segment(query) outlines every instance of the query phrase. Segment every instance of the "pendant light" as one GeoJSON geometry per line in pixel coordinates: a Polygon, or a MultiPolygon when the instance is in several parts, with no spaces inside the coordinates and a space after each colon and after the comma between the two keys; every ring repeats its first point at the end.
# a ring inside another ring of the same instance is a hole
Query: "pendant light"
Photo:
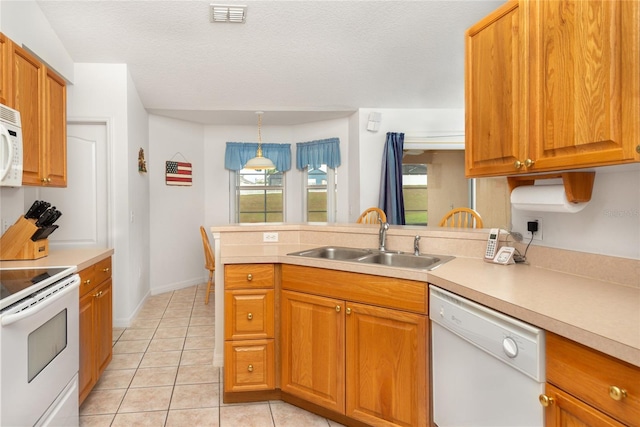
{"type": "Polygon", "coordinates": [[[248,161],[244,167],[245,169],[264,170],[272,170],[276,168],[271,160],[263,156],[261,147],[262,143],[261,133],[262,117],[263,111],[259,111],[255,113],[258,115],[258,146],[256,156],[248,161]]]}

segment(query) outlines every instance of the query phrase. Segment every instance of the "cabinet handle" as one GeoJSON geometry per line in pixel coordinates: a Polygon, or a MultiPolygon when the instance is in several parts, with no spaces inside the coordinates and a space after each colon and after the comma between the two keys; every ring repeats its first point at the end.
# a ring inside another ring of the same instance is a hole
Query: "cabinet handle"
{"type": "Polygon", "coordinates": [[[248,274],[247,277],[247,281],[252,281],[253,279],[253,278],[252,274],[248,274]]]}
{"type": "Polygon", "coordinates": [[[107,271],[108,273],[110,269],[111,268],[107,267],[102,270],[102,271],[106,273],[107,271]]]}
{"type": "Polygon", "coordinates": [[[250,372],[253,372],[253,368],[254,369],[252,364],[249,364],[247,369],[249,373],[250,372]]]}
{"type": "Polygon", "coordinates": [[[627,397],[627,393],[626,389],[622,389],[616,386],[610,386],[609,389],[609,395],[613,400],[620,401],[627,397]]]}
{"type": "Polygon", "coordinates": [[[248,313],[247,315],[247,319],[250,320],[254,319],[253,318],[253,314],[252,313],[248,313]]]}
{"type": "Polygon", "coordinates": [[[341,307],[340,305],[336,305],[335,310],[337,311],[335,312],[339,312],[341,311],[341,307]]]}
{"type": "Polygon", "coordinates": [[[529,168],[530,167],[534,165],[535,163],[536,162],[530,159],[526,159],[524,163],[525,167],[529,168]]]}
{"type": "Polygon", "coordinates": [[[539,401],[542,406],[544,407],[548,407],[554,403],[554,398],[548,396],[544,394],[541,394],[539,397],[539,401]]]}
{"type": "Polygon", "coordinates": [[[92,282],[90,281],[92,280],[88,279],[84,281],[83,284],[88,285],[92,282]]]}
{"type": "Polygon", "coordinates": [[[346,314],[349,315],[350,315],[352,311],[351,308],[347,308],[346,310],[346,314]]]}
{"type": "Polygon", "coordinates": [[[516,169],[520,169],[523,165],[523,163],[521,161],[517,160],[514,163],[514,168],[516,169]]]}

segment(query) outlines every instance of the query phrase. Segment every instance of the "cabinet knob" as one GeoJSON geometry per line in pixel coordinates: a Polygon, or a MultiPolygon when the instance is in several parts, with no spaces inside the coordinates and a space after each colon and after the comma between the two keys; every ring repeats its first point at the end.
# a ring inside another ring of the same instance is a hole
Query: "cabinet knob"
{"type": "Polygon", "coordinates": [[[544,407],[548,407],[554,403],[554,399],[544,394],[541,394],[539,397],[539,401],[542,406],[544,407]]]}
{"type": "Polygon", "coordinates": [[[517,160],[514,163],[514,168],[516,169],[520,169],[523,165],[523,163],[521,161],[517,160]]]}
{"type": "Polygon", "coordinates": [[[610,386],[609,389],[609,395],[613,400],[620,401],[627,397],[627,393],[626,389],[622,389],[616,386],[610,386]]]}
{"type": "Polygon", "coordinates": [[[337,311],[335,312],[339,312],[341,311],[341,307],[340,305],[336,305],[335,310],[337,311]]]}
{"type": "Polygon", "coordinates": [[[102,270],[102,271],[106,273],[110,271],[110,269],[111,268],[107,267],[102,270]]]}
{"type": "Polygon", "coordinates": [[[92,282],[90,281],[92,280],[88,279],[84,281],[83,280],[83,284],[88,285],[92,282]]]}
{"type": "Polygon", "coordinates": [[[250,320],[254,319],[253,318],[253,314],[252,313],[248,313],[247,315],[247,319],[250,320]]]}
{"type": "Polygon", "coordinates": [[[247,276],[247,281],[252,281],[253,279],[252,273],[251,275],[250,272],[247,276]]]}
{"type": "Polygon", "coordinates": [[[252,364],[249,364],[247,369],[249,373],[250,372],[253,372],[253,368],[254,369],[252,364]]]}
{"type": "Polygon", "coordinates": [[[637,145],[635,151],[636,149],[636,152],[640,154],[640,145],[637,145]]]}
{"type": "Polygon", "coordinates": [[[346,314],[349,315],[350,315],[352,311],[351,308],[347,308],[346,310],[346,314]]]}
{"type": "Polygon", "coordinates": [[[98,293],[94,294],[95,299],[96,298],[100,298],[102,296],[103,292],[104,291],[99,291],[98,293]]]}
{"type": "Polygon", "coordinates": [[[535,163],[536,162],[531,159],[526,159],[524,163],[525,167],[529,168],[530,167],[534,165],[535,163]]]}

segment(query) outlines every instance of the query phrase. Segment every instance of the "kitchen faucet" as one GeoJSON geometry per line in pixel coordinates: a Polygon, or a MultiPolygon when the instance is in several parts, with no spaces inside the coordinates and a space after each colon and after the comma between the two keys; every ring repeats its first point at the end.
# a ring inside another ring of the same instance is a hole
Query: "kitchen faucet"
{"type": "Polygon", "coordinates": [[[420,236],[418,235],[416,235],[414,239],[414,254],[415,256],[419,256],[420,252],[419,251],[419,246],[420,236]]]}
{"type": "Polygon", "coordinates": [[[380,222],[379,241],[379,250],[384,252],[386,250],[385,246],[386,242],[386,233],[389,228],[389,223],[379,218],[378,221],[380,222]]]}

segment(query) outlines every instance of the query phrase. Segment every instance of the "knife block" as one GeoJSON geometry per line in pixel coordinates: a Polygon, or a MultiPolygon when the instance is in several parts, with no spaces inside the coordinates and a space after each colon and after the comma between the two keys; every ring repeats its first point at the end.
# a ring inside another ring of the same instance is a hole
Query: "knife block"
{"type": "Polygon", "coordinates": [[[49,243],[47,239],[39,240],[35,242],[30,239],[38,228],[35,224],[35,219],[27,219],[22,216],[18,218],[15,224],[8,228],[6,232],[0,238],[0,261],[17,260],[32,260],[41,258],[47,256],[49,251],[49,243]]]}

